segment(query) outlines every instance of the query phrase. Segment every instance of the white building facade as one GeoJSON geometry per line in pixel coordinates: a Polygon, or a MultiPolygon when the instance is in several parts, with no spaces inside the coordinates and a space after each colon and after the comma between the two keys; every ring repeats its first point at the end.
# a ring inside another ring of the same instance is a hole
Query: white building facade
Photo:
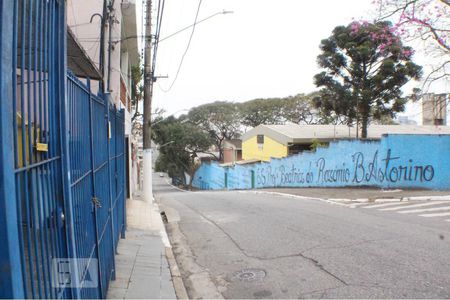
{"type": "MultiPolygon", "coordinates": [[[[127,187],[128,197],[132,196],[136,186],[137,162],[136,148],[131,138],[132,97],[132,86],[135,84],[132,79],[132,67],[140,65],[137,23],[137,14],[135,0],[67,0],[67,22],[68,26],[86,54],[99,70],[103,76],[103,88],[105,92],[109,92],[111,102],[119,109],[125,109],[125,130],[127,153],[127,187]],[[101,60],[102,44],[102,21],[105,16],[103,42],[104,56],[101,60]],[[106,13],[104,17],[104,7],[106,3],[106,13]],[[104,68],[101,67],[103,61],[104,68]]],[[[101,81],[90,81],[93,92],[101,92],[101,81]]]]}

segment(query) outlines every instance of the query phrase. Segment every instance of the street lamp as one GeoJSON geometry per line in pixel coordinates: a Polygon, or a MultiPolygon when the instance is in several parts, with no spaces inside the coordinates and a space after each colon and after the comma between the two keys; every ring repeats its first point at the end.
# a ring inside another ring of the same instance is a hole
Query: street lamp
{"type": "MultiPolygon", "coordinates": [[[[164,118],[156,122],[152,122],[151,124],[151,128],[152,127],[157,124],[167,119],[167,118],[176,114],[183,111],[189,111],[189,109],[181,109],[183,110],[179,110],[164,118]]],[[[181,121],[182,124],[188,122],[189,120],[188,118],[181,121]]]]}
{"type": "MultiPolygon", "coordinates": [[[[195,23],[185,27],[159,40],[158,42],[161,42],[173,36],[197,25],[198,24],[208,20],[218,15],[232,14],[235,11],[222,10],[224,11],[217,12],[205,18],[200,20],[195,23]]],[[[144,38],[147,36],[145,35],[133,35],[124,38],[112,41],[112,45],[113,43],[114,45],[127,40],[140,38],[144,38]]],[[[152,37],[157,37],[154,35],[152,35],[152,37]]]]}

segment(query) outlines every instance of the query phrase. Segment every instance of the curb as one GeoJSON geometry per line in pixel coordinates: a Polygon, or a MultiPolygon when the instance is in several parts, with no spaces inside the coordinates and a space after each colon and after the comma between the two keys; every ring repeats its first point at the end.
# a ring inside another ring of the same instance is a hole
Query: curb
{"type": "Polygon", "coordinates": [[[168,237],[166,229],[165,224],[160,213],[159,204],[155,201],[153,204],[155,212],[159,215],[159,219],[162,225],[162,229],[160,230],[160,234],[162,239],[165,246],[165,254],[169,267],[172,279],[172,283],[174,288],[177,299],[189,299],[186,288],[182,279],[180,271],[172,250],[172,246],[168,237]]]}
{"type": "Polygon", "coordinates": [[[170,269],[173,284],[177,298],[178,299],[189,299],[183,280],[176,261],[171,247],[166,247],[166,258],[167,258],[170,269]]]}

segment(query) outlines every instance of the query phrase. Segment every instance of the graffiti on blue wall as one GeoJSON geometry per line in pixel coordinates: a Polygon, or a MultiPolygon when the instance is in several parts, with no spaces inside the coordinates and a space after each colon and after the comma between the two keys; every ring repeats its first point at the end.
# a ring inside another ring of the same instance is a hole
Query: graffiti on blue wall
{"type": "Polygon", "coordinates": [[[450,189],[450,135],[389,135],[384,137],[379,141],[344,141],[334,142],[327,148],[320,148],[315,152],[306,152],[296,155],[280,159],[272,159],[269,163],[264,162],[250,165],[237,165],[233,167],[222,167],[215,163],[203,164],[194,179],[193,185],[202,189],[243,189],[273,187],[333,187],[356,186],[375,186],[383,188],[415,188],[450,189]]]}
{"type": "Polygon", "coordinates": [[[386,157],[381,159],[382,165],[378,165],[378,150],[368,161],[363,152],[357,152],[352,155],[352,165],[346,166],[345,162],[340,166],[334,166],[330,167],[325,158],[321,157],[313,163],[309,162],[309,167],[305,170],[299,169],[292,163],[290,166],[282,164],[273,174],[271,167],[257,169],[261,173],[257,176],[258,184],[263,185],[269,184],[282,186],[293,184],[316,184],[320,185],[328,183],[337,183],[346,185],[350,183],[369,183],[373,181],[380,183],[387,181],[391,182],[408,181],[431,181],[434,176],[434,167],[431,165],[415,165],[412,159],[409,159],[407,165],[393,165],[394,161],[402,158],[400,157],[392,157],[392,149],[388,149],[386,157]]]}

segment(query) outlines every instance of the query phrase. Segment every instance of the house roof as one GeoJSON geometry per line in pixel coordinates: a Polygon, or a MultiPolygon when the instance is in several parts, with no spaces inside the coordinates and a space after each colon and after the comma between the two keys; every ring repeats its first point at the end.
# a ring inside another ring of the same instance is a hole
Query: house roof
{"type": "Polygon", "coordinates": [[[102,76],[99,70],[95,64],[90,58],[73,33],[71,29],[67,26],[67,63],[68,67],[77,77],[94,79],[95,80],[101,80],[102,76]]]}
{"type": "MultiPolygon", "coordinates": [[[[307,125],[288,124],[284,125],[260,125],[247,132],[241,137],[243,142],[257,135],[263,134],[284,145],[293,144],[305,144],[310,143],[314,140],[318,140],[324,142],[331,141],[335,139],[343,139],[356,138],[356,128],[343,125],[307,125]]],[[[450,134],[450,126],[427,126],[405,125],[369,125],[368,130],[368,139],[380,139],[385,134],[450,134]]]]}
{"type": "Polygon", "coordinates": [[[238,150],[242,149],[242,140],[240,139],[232,139],[230,140],[226,140],[225,139],[223,148],[227,148],[232,147],[238,150]]]}

